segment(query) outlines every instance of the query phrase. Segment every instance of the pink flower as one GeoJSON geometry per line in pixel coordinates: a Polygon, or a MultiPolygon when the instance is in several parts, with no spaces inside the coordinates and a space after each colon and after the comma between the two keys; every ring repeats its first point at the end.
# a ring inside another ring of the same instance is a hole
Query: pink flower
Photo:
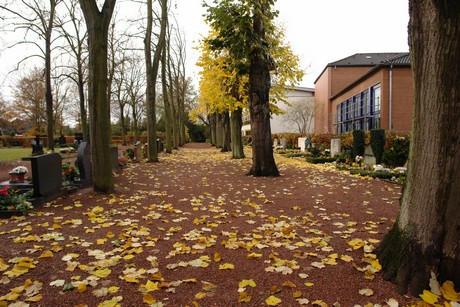
{"type": "Polygon", "coordinates": [[[0,195],[9,196],[9,195],[8,191],[10,187],[8,186],[4,187],[6,188],[0,189],[0,195]]]}

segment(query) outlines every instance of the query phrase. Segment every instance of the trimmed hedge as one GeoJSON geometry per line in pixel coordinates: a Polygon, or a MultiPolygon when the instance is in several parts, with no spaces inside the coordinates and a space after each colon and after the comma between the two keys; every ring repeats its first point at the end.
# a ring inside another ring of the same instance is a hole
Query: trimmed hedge
{"type": "Polygon", "coordinates": [[[372,150],[373,153],[376,160],[376,164],[381,164],[383,159],[385,143],[386,141],[385,130],[383,129],[373,129],[371,130],[370,131],[370,143],[372,150]]]}
{"type": "Polygon", "coordinates": [[[345,159],[339,159],[331,157],[307,157],[306,160],[309,163],[316,164],[329,163],[337,161],[344,163],[345,161],[345,159]]]}
{"type": "Polygon", "coordinates": [[[355,130],[352,132],[353,136],[353,157],[360,156],[364,157],[365,151],[365,132],[362,130],[355,130]]]}

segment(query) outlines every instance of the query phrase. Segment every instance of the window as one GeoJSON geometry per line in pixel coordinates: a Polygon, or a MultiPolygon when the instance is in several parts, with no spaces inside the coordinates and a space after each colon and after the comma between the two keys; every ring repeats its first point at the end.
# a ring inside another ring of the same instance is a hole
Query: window
{"type": "Polygon", "coordinates": [[[341,133],[354,130],[363,130],[367,131],[376,128],[380,128],[381,94],[381,86],[378,84],[357,94],[337,105],[337,133],[341,133]]]}

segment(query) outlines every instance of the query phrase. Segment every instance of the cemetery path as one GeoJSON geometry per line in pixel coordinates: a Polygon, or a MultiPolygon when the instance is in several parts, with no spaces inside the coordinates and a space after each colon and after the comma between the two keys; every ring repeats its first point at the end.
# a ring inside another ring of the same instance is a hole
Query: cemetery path
{"type": "Polygon", "coordinates": [[[292,306],[310,303],[319,306],[330,306],[337,302],[342,306],[364,305],[370,303],[383,305],[392,298],[401,305],[412,303],[416,299],[396,294],[393,285],[383,280],[380,265],[371,251],[389,230],[397,214],[401,187],[388,182],[351,176],[327,167],[310,165],[301,161],[277,156],[276,160],[282,176],[274,178],[255,178],[244,175],[250,167],[250,159],[232,160],[230,155],[204,144],[189,144],[170,155],[160,155],[160,163],[135,163],[115,175],[116,193],[109,195],[94,192],[89,188],[82,189],[40,207],[28,216],[0,220],[0,304],[20,302],[44,306],[218,306],[292,306]]]}

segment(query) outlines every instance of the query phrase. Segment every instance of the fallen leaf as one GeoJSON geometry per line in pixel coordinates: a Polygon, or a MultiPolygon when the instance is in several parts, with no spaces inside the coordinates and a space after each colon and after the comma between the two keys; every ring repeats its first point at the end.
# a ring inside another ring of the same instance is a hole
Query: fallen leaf
{"type": "Polygon", "coordinates": [[[269,306],[275,306],[279,305],[282,301],[282,300],[272,295],[268,297],[265,301],[265,303],[269,306]]]}
{"type": "Polygon", "coordinates": [[[438,302],[439,296],[427,290],[424,290],[422,294],[420,294],[420,296],[426,303],[433,304],[437,302],[438,302]]]}
{"type": "Polygon", "coordinates": [[[360,289],[359,292],[360,295],[371,296],[375,293],[374,292],[372,289],[367,288],[365,289],[360,289]]]}

